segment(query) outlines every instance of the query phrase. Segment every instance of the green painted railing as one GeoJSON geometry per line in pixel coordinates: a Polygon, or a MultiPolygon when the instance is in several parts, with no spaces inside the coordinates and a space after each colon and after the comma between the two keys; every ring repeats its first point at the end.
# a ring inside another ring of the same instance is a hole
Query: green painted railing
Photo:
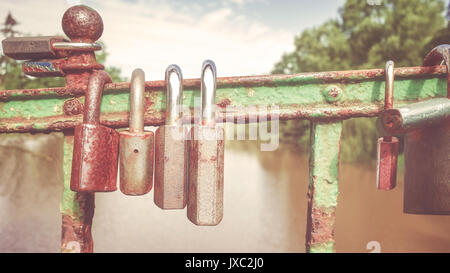
{"type": "MultiPolygon", "coordinates": [[[[298,119],[312,119],[311,141],[308,226],[307,237],[307,250],[311,252],[334,252],[334,225],[338,191],[339,148],[342,128],[342,119],[377,116],[383,109],[384,93],[384,69],[367,70],[309,73],[290,75],[281,75],[217,78],[217,92],[218,120],[224,122],[250,121],[262,114],[271,116],[270,111],[265,113],[252,110],[260,106],[278,106],[277,114],[281,120],[298,119]]],[[[73,143],[72,128],[81,122],[82,114],[66,111],[68,104],[82,103],[85,98],[66,95],[65,87],[28,90],[0,90],[0,133],[65,131],[66,137],[64,147],[64,190],[61,208],[63,220],[62,251],[66,252],[78,249],[83,252],[92,250],[92,238],[90,232],[94,210],[94,194],[83,194],[71,192],[69,188],[73,143]]],[[[394,103],[398,106],[432,98],[446,96],[446,67],[442,66],[423,67],[395,68],[394,103]]],[[[128,127],[128,109],[129,83],[113,83],[106,86],[101,106],[101,123],[117,128],[128,127]]],[[[164,123],[165,100],[165,81],[146,81],[145,125],[160,125],[164,123]]],[[[196,79],[183,81],[184,87],[183,104],[194,113],[194,98],[199,96],[200,81],[196,79]]]]}

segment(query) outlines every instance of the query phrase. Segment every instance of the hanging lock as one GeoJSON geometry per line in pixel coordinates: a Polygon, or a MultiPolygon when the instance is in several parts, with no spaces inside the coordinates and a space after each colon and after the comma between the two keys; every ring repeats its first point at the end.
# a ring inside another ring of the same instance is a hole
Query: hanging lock
{"type": "Polygon", "coordinates": [[[201,78],[201,99],[202,111],[201,124],[193,126],[191,130],[189,152],[188,196],[187,215],[189,220],[197,225],[218,225],[222,219],[223,215],[224,148],[224,142],[223,138],[224,132],[223,127],[216,126],[215,113],[216,73],[216,68],[214,62],[208,60],[203,63],[201,78]]]}
{"type": "MultiPolygon", "coordinates": [[[[383,113],[381,119],[384,130],[392,134],[405,134],[404,141],[405,174],[404,183],[404,212],[416,214],[450,215],[450,209],[450,93],[450,74],[447,72],[447,98],[434,98],[423,102],[413,103],[397,109],[389,109],[383,113]]],[[[448,72],[450,61],[450,45],[440,45],[432,50],[425,58],[423,65],[427,66],[440,65],[444,60],[448,72]]]]}
{"type": "MultiPolygon", "coordinates": [[[[384,136],[378,139],[377,144],[377,188],[380,190],[391,190],[396,186],[397,166],[397,162],[399,147],[399,139],[393,136],[389,135],[388,136],[384,136]]],[[[394,62],[389,60],[386,64],[385,73],[385,112],[393,107],[394,94],[393,96],[394,74],[394,62]]]]}
{"type": "Polygon", "coordinates": [[[167,91],[166,96],[166,102],[165,125],[160,126],[156,131],[155,148],[155,178],[154,201],[157,206],[163,209],[183,209],[186,205],[186,165],[187,159],[186,130],[182,123],[182,92],[183,88],[182,84],[183,80],[181,69],[176,65],[171,65],[166,69],[165,78],[167,91]]]}
{"type": "Polygon", "coordinates": [[[96,69],[90,77],[87,91],[85,97],[85,108],[83,116],[83,123],[75,127],[71,183],[70,186],[71,190],[77,192],[108,192],[116,190],[117,171],[119,134],[114,129],[101,125],[99,121],[100,117],[100,106],[104,85],[111,82],[111,77],[104,71],[96,69]]]}
{"type": "Polygon", "coordinates": [[[119,148],[120,154],[120,190],[127,195],[143,195],[147,193],[151,190],[153,181],[153,161],[154,157],[153,153],[154,133],[150,131],[144,131],[144,104],[145,76],[144,71],[140,69],[135,69],[132,73],[130,88],[130,106],[129,131],[121,131],[119,148]]]}

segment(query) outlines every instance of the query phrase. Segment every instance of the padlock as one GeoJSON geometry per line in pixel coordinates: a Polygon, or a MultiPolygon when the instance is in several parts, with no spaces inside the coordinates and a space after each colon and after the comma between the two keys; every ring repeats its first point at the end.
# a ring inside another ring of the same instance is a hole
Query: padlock
{"type": "Polygon", "coordinates": [[[2,46],[4,55],[17,60],[44,59],[54,59],[62,57],[53,47],[53,43],[58,42],[63,42],[67,41],[62,37],[58,36],[40,36],[38,37],[13,37],[7,38],[2,41],[2,46]]]}
{"type": "Polygon", "coordinates": [[[98,43],[74,42],[70,42],[59,36],[38,36],[34,37],[10,37],[2,40],[2,46],[3,54],[16,60],[32,60],[51,59],[55,59],[67,57],[67,51],[92,51],[101,50],[102,46],[98,43]]]}
{"type": "Polygon", "coordinates": [[[201,94],[202,116],[200,125],[194,124],[191,130],[189,152],[188,196],[187,215],[189,220],[197,225],[218,225],[222,219],[223,215],[224,149],[223,127],[216,126],[215,113],[216,71],[215,65],[212,61],[208,60],[203,63],[201,81],[201,94]]]}
{"type": "MultiPolygon", "coordinates": [[[[450,96],[449,75],[447,75],[447,98],[435,98],[422,102],[410,104],[401,108],[387,110],[382,116],[382,123],[385,130],[391,133],[404,133],[404,155],[405,159],[404,178],[404,213],[446,215],[450,214],[450,96]]],[[[424,66],[439,65],[443,59],[449,69],[449,45],[442,45],[433,49],[424,60],[424,66]]]]}
{"type": "Polygon", "coordinates": [[[116,190],[117,175],[118,155],[119,134],[113,129],[100,124],[100,106],[104,84],[111,82],[111,78],[105,71],[99,70],[95,70],[90,77],[88,87],[85,96],[85,102],[83,118],[83,123],[75,127],[74,138],[74,147],[70,188],[72,191],[81,192],[108,192],[116,190]]]}
{"type": "MultiPolygon", "coordinates": [[[[381,190],[392,190],[396,185],[397,164],[397,160],[399,148],[399,141],[396,137],[389,135],[378,138],[377,145],[377,188],[381,190]]],[[[393,107],[393,101],[394,69],[394,62],[389,60],[386,64],[385,75],[386,79],[385,84],[385,112],[393,107]]]]}
{"type": "Polygon", "coordinates": [[[154,133],[150,131],[144,131],[144,104],[145,76],[144,71],[140,69],[135,69],[132,73],[130,88],[130,106],[129,131],[120,131],[120,142],[119,146],[120,160],[120,190],[127,195],[142,195],[147,193],[151,190],[153,181],[153,164],[154,154],[153,156],[154,133]]]}
{"type": "Polygon", "coordinates": [[[185,128],[182,123],[182,92],[183,88],[182,84],[183,80],[181,69],[175,65],[171,65],[166,69],[165,78],[167,91],[166,96],[166,102],[165,125],[160,126],[156,131],[155,148],[155,178],[154,201],[157,206],[163,209],[183,209],[186,205],[186,172],[187,152],[185,128]]]}

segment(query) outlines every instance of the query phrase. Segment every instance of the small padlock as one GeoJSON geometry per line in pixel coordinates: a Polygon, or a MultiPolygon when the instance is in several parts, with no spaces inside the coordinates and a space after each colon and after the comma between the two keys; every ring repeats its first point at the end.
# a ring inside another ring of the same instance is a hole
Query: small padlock
{"type": "Polygon", "coordinates": [[[145,76],[144,71],[140,69],[135,69],[132,73],[130,88],[130,106],[129,131],[120,131],[120,143],[119,147],[120,155],[120,190],[127,195],[143,195],[147,193],[151,190],[153,181],[153,164],[154,154],[153,156],[154,133],[150,131],[144,131],[144,104],[145,76]]]}
{"type": "MultiPolygon", "coordinates": [[[[399,141],[396,137],[388,135],[389,136],[384,136],[378,139],[377,144],[377,188],[381,190],[391,190],[396,186],[397,164],[397,160],[399,148],[399,141]]],[[[389,60],[386,64],[385,73],[385,111],[391,109],[393,106],[394,94],[393,96],[394,74],[394,62],[389,60]]]]}
{"type": "MultiPolygon", "coordinates": [[[[385,130],[393,134],[405,133],[404,142],[405,173],[404,184],[404,213],[446,215],[450,214],[450,97],[450,74],[447,73],[447,98],[436,98],[421,102],[410,104],[397,109],[390,109],[382,114],[382,124],[385,130]]],[[[442,45],[433,49],[426,57],[423,66],[439,65],[444,60],[448,71],[450,56],[450,45],[442,45]]]]}
{"type": "Polygon", "coordinates": [[[73,157],[71,179],[70,187],[72,191],[81,192],[108,192],[116,190],[117,174],[119,134],[114,129],[101,125],[99,121],[100,117],[100,105],[102,96],[102,92],[105,84],[111,82],[111,78],[105,71],[99,70],[95,70],[90,77],[87,91],[85,97],[85,102],[83,118],[83,123],[75,127],[73,157]]]}
{"type": "Polygon", "coordinates": [[[56,59],[68,57],[67,51],[77,52],[102,50],[102,46],[98,43],[76,42],[70,42],[59,36],[38,36],[34,37],[10,37],[2,40],[2,46],[3,54],[16,60],[29,60],[56,59]]]}
{"type": "Polygon", "coordinates": [[[186,172],[187,152],[185,128],[182,123],[182,92],[183,88],[182,84],[183,80],[181,69],[175,65],[171,65],[166,69],[165,78],[167,90],[166,97],[166,104],[165,125],[160,126],[156,131],[155,150],[155,178],[154,201],[157,206],[163,209],[183,209],[186,205],[186,172]]]}
{"type": "Polygon", "coordinates": [[[201,81],[201,99],[202,111],[201,124],[193,126],[191,130],[189,153],[188,196],[187,215],[189,220],[197,225],[215,225],[219,224],[223,216],[223,198],[224,166],[224,128],[216,126],[215,113],[216,71],[214,62],[208,60],[203,63],[201,81]]]}
{"type": "Polygon", "coordinates": [[[62,57],[57,50],[53,49],[53,44],[57,42],[63,42],[67,41],[63,37],[57,36],[40,36],[36,37],[13,37],[7,38],[2,41],[2,47],[4,55],[17,60],[44,59],[54,59],[62,57]]]}

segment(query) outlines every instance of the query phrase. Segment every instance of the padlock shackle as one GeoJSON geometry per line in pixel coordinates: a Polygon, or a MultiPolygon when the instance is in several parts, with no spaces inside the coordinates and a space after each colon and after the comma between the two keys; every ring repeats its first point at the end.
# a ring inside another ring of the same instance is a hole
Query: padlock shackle
{"type": "Polygon", "coordinates": [[[450,61],[450,45],[448,44],[442,44],[432,49],[425,57],[422,65],[425,66],[430,66],[439,65],[443,62],[444,62],[447,68],[447,98],[449,98],[450,100],[450,75],[449,71],[450,61]]]}
{"type": "Polygon", "coordinates": [[[393,108],[394,94],[393,95],[394,85],[394,61],[390,60],[386,62],[385,73],[385,106],[384,104],[385,110],[387,110],[393,108]]]}
{"type": "Polygon", "coordinates": [[[166,106],[165,121],[165,125],[177,125],[181,121],[182,117],[182,103],[183,81],[183,76],[180,67],[174,64],[170,64],[167,68],[165,72],[166,92],[166,106]],[[174,74],[176,74],[176,78],[171,77],[174,74]],[[173,82],[175,80],[178,82],[173,82]]]}
{"type": "Polygon", "coordinates": [[[129,99],[130,103],[129,129],[130,132],[136,133],[140,133],[144,131],[144,102],[145,80],[145,74],[143,70],[138,68],[133,70],[131,78],[130,87],[130,95],[129,99]]]}
{"type": "Polygon", "coordinates": [[[214,62],[210,60],[205,60],[202,65],[201,82],[201,92],[202,114],[202,125],[215,126],[216,122],[215,117],[215,108],[216,86],[216,80],[217,76],[216,67],[214,62]],[[213,78],[207,78],[211,76],[213,78]],[[211,74],[208,73],[209,70],[211,74]]]}
{"type": "Polygon", "coordinates": [[[107,83],[111,83],[112,81],[108,73],[102,70],[94,70],[89,79],[88,88],[85,95],[85,102],[83,118],[83,123],[88,124],[99,124],[100,118],[100,107],[104,85],[107,83]]]}

